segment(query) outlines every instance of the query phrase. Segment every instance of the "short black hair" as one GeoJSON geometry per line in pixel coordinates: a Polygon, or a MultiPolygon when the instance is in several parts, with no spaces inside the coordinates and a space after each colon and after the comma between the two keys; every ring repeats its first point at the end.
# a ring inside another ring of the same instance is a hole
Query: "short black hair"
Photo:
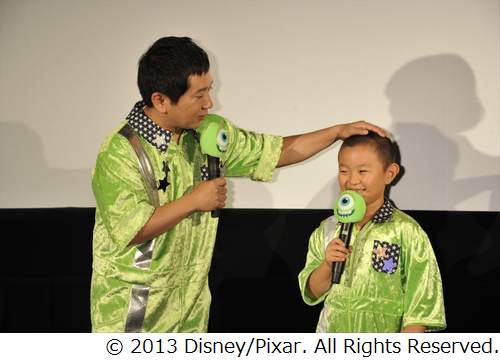
{"type": "Polygon", "coordinates": [[[373,146],[379,157],[385,169],[391,164],[400,162],[399,151],[397,145],[387,137],[383,137],[374,132],[370,131],[365,135],[354,135],[344,140],[338,153],[345,147],[353,147],[357,145],[364,144],[368,144],[373,146]]]}
{"type": "Polygon", "coordinates": [[[159,92],[169,97],[173,104],[176,104],[181,96],[186,92],[189,86],[188,80],[190,75],[203,75],[209,71],[210,65],[207,53],[188,37],[175,37],[171,36],[161,38],[154,43],[140,58],[138,66],[138,86],[142,97],[147,106],[152,106],[151,95],[155,92],[159,92]]]}

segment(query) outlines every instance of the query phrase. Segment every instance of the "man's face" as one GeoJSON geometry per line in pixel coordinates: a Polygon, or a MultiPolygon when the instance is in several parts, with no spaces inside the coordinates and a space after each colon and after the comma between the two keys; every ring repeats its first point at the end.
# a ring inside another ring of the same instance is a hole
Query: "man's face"
{"type": "Polygon", "coordinates": [[[351,190],[358,192],[364,199],[368,208],[370,205],[377,206],[381,206],[384,200],[384,194],[385,186],[391,182],[393,178],[390,165],[386,170],[373,145],[369,144],[360,144],[352,147],[348,146],[343,147],[338,155],[339,171],[338,179],[339,181],[340,191],[351,190]]]}
{"type": "Polygon", "coordinates": [[[208,111],[213,105],[213,103],[209,93],[212,88],[213,80],[209,72],[202,75],[191,75],[188,79],[189,86],[187,91],[180,97],[178,102],[170,106],[167,116],[170,124],[168,124],[174,128],[181,129],[193,129],[197,128],[208,111]]]}

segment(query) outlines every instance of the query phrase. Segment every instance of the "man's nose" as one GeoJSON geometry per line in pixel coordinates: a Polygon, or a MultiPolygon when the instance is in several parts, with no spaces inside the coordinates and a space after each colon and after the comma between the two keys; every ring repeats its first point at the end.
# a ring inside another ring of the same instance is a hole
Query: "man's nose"
{"type": "Polygon", "coordinates": [[[209,109],[213,107],[213,103],[212,99],[210,95],[207,95],[205,103],[203,107],[208,110],[209,109]]]}

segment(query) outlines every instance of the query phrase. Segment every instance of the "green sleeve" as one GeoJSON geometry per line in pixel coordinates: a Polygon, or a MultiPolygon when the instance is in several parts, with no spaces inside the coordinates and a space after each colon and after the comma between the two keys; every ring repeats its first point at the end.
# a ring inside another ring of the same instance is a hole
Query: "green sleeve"
{"type": "Polygon", "coordinates": [[[309,239],[308,251],[305,266],[299,274],[298,276],[299,286],[304,302],[309,305],[315,305],[323,301],[330,291],[326,291],[323,295],[316,299],[312,298],[309,293],[308,286],[308,281],[311,274],[314,270],[320,266],[325,257],[325,245],[324,234],[325,220],[320,225],[311,235],[309,239]]]}
{"type": "Polygon", "coordinates": [[[249,177],[253,180],[264,181],[269,181],[271,180],[281,154],[283,138],[278,136],[257,133],[241,129],[234,126],[229,122],[224,120],[227,125],[229,141],[228,148],[221,159],[224,165],[225,171],[225,175],[236,177],[245,176],[249,177]]]}
{"type": "Polygon", "coordinates": [[[439,268],[430,242],[427,235],[421,227],[415,223],[411,223],[403,229],[403,248],[404,278],[403,282],[404,304],[403,328],[408,325],[421,325],[426,326],[428,330],[441,330],[446,328],[442,283],[439,268]]]}
{"type": "Polygon", "coordinates": [[[102,146],[98,155],[92,178],[92,186],[96,202],[96,219],[104,225],[99,231],[105,231],[118,248],[125,248],[128,244],[154,213],[154,208],[149,202],[147,193],[139,170],[137,157],[127,139],[116,133],[102,146]]]}

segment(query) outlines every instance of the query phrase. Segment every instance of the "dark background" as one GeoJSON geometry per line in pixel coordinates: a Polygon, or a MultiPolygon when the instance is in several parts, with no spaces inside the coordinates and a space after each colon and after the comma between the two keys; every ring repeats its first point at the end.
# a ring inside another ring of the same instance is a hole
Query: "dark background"
{"type": "MultiPolygon", "coordinates": [[[[210,276],[210,284],[213,296],[209,332],[314,332],[321,305],[310,307],[303,303],[298,289],[297,276],[305,261],[309,236],[323,219],[331,215],[330,210],[242,209],[224,209],[221,216],[210,276]]],[[[95,208],[52,208],[47,209],[0,209],[0,223],[3,235],[2,268],[0,291],[0,332],[91,332],[89,299],[92,251],[92,234],[95,208]]],[[[500,296],[497,291],[500,281],[500,212],[409,211],[405,211],[420,223],[431,239],[442,273],[448,327],[446,332],[497,332],[500,321],[500,296]]]]}

